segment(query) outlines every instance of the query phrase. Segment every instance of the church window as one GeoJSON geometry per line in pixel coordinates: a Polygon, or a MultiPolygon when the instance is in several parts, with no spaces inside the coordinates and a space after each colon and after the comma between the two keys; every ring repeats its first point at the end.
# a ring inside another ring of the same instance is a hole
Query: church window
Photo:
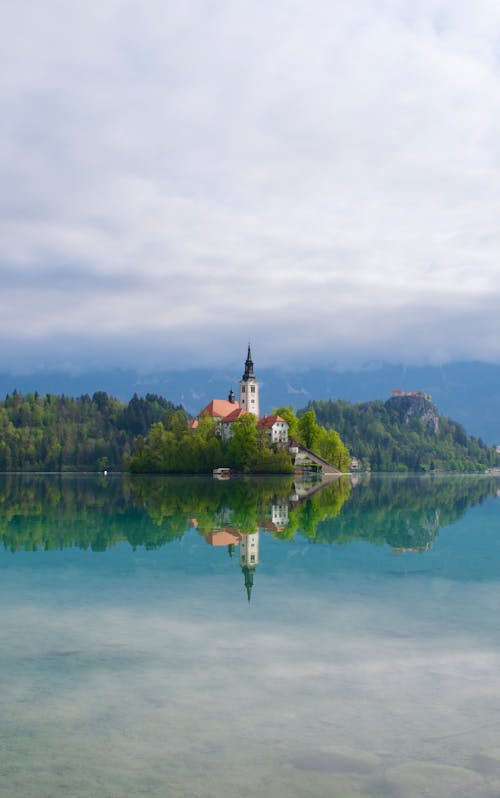
{"type": "Polygon", "coordinates": [[[243,384],[241,388],[242,393],[245,393],[245,387],[243,384]]]}
{"type": "Polygon", "coordinates": [[[253,384],[250,389],[252,393],[255,393],[255,387],[253,384]]]}

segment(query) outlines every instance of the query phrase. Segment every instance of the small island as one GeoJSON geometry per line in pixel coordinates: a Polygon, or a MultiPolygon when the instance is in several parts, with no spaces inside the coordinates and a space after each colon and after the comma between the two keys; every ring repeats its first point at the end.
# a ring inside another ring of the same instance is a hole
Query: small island
{"type": "Polygon", "coordinates": [[[299,419],[291,408],[279,407],[270,415],[260,417],[260,386],[255,374],[250,344],[249,344],[242,377],[239,383],[239,401],[231,387],[227,399],[213,398],[190,423],[182,411],[167,425],[161,421],[154,424],[145,440],[138,440],[135,453],[127,465],[133,473],[207,473],[217,469],[232,469],[238,472],[260,474],[291,473],[295,470],[318,472],[323,477],[336,476],[349,470],[351,459],[347,450],[336,431],[318,426],[314,411],[305,412],[299,419]]]}

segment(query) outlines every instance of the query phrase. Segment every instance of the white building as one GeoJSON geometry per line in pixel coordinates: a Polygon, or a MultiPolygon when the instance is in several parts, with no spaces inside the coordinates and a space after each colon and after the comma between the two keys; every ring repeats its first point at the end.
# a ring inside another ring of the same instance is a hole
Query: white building
{"type": "Polygon", "coordinates": [[[270,415],[259,420],[258,427],[265,430],[269,437],[269,444],[284,447],[288,445],[288,439],[289,425],[283,418],[278,415],[270,415]]]}

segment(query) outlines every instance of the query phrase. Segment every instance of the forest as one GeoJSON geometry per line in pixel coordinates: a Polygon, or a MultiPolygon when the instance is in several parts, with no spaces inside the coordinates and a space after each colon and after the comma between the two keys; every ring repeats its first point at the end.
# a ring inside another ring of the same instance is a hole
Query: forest
{"type": "MultiPolygon", "coordinates": [[[[190,417],[183,408],[153,393],[140,398],[136,393],[127,404],[102,392],[73,397],[13,392],[0,401],[0,471],[131,471],[135,473],[210,473],[214,467],[227,466],[244,473],[291,473],[293,467],[288,451],[271,447],[265,432],[257,427],[255,418],[249,414],[233,424],[233,437],[225,442],[219,437],[214,419],[202,418],[196,431],[188,429],[190,417]]],[[[404,415],[393,400],[354,404],[341,400],[313,401],[295,415],[292,408],[283,406],[273,410],[288,422],[290,436],[322,456],[342,472],[349,471],[351,456],[357,458],[361,469],[383,472],[483,471],[499,464],[500,458],[495,449],[468,435],[460,424],[437,414],[435,428],[430,428],[423,418],[404,415]]]]}
{"type": "Polygon", "coordinates": [[[97,392],[91,397],[87,394],[77,398],[50,394],[42,396],[37,393],[22,394],[15,391],[0,401],[0,471],[80,471],[112,469],[123,470],[124,464],[133,451],[136,436],[146,435],[152,424],[162,419],[168,423],[169,417],[180,409],[158,395],[148,394],[141,399],[136,395],[127,403],[123,403],[104,392],[97,392]]]}
{"type": "MultiPolygon", "coordinates": [[[[293,469],[288,451],[271,447],[264,431],[257,428],[255,417],[250,414],[235,423],[231,440],[223,441],[218,434],[217,423],[211,418],[202,418],[196,431],[188,429],[190,417],[184,409],[155,394],[138,397],[136,393],[127,404],[102,392],[82,395],[78,398],[34,393],[23,394],[15,391],[0,402],[0,472],[27,471],[47,471],[62,472],[77,471],[130,470],[136,473],[211,473],[214,467],[227,466],[244,473],[291,473],[293,469]]],[[[321,430],[315,421],[313,413],[306,414],[299,420],[288,408],[282,408],[297,439],[319,452],[341,470],[348,470],[349,454],[333,430],[321,430]]]]}
{"type": "Polygon", "coordinates": [[[415,472],[444,471],[467,472],[484,471],[499,464],[500,458],[493,447],[487,445],[481,440],[468,435],[460,424],[443,416],[436,416],[437,430],[429,429],[423,419],[418,417],[408,418],[393,400],[361,403],[352,403],[340,400],[317,401],[312,401],[299,413],[314,412],[320,425],[336,430],[353,456],[359,459],[361,468],[379,472],[415,472]]]}

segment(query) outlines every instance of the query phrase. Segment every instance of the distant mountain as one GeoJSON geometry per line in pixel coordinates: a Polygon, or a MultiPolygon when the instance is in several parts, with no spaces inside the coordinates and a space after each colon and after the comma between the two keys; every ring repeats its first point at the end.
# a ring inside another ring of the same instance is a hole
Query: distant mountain
{"type": "MultiPolygon", "coordinates": [[[[387,399],[393,389],[420,390],[430,394],[440,413],[461,423],[469,433],[491,444],[500,443],[500,365],[477,362],[450,363],[444,366],[423,366],[419,367],[387,364],[371,365],[359,371],[340,371],[333,367],[318,368],[260,369],[256,360],[256,373],[261,385],[261,412],[266,413],[276,406],[289,404],[298,409],[303,407],[312,399],[343,399],[353,402],[387,399]]],[[[217,370],[201,369],[159,372],[145,376],[131,370],[112,370],[105,372],[88,372],[75,375],[61,373],[41,372],[19,376],[0,374],[0,395],[4,395],[16,388],[23,392],[36,390],[43,394],[47,392],[75,396],[102,390],[124,401],[130,399],[135,392],[142,396],[149,392],[162,395],[175,404],[182,403],[188,412],[195,413],[215,397],[225,398],[231,387],[236,391],[242,370],[238,367],[217,370]]]]}

